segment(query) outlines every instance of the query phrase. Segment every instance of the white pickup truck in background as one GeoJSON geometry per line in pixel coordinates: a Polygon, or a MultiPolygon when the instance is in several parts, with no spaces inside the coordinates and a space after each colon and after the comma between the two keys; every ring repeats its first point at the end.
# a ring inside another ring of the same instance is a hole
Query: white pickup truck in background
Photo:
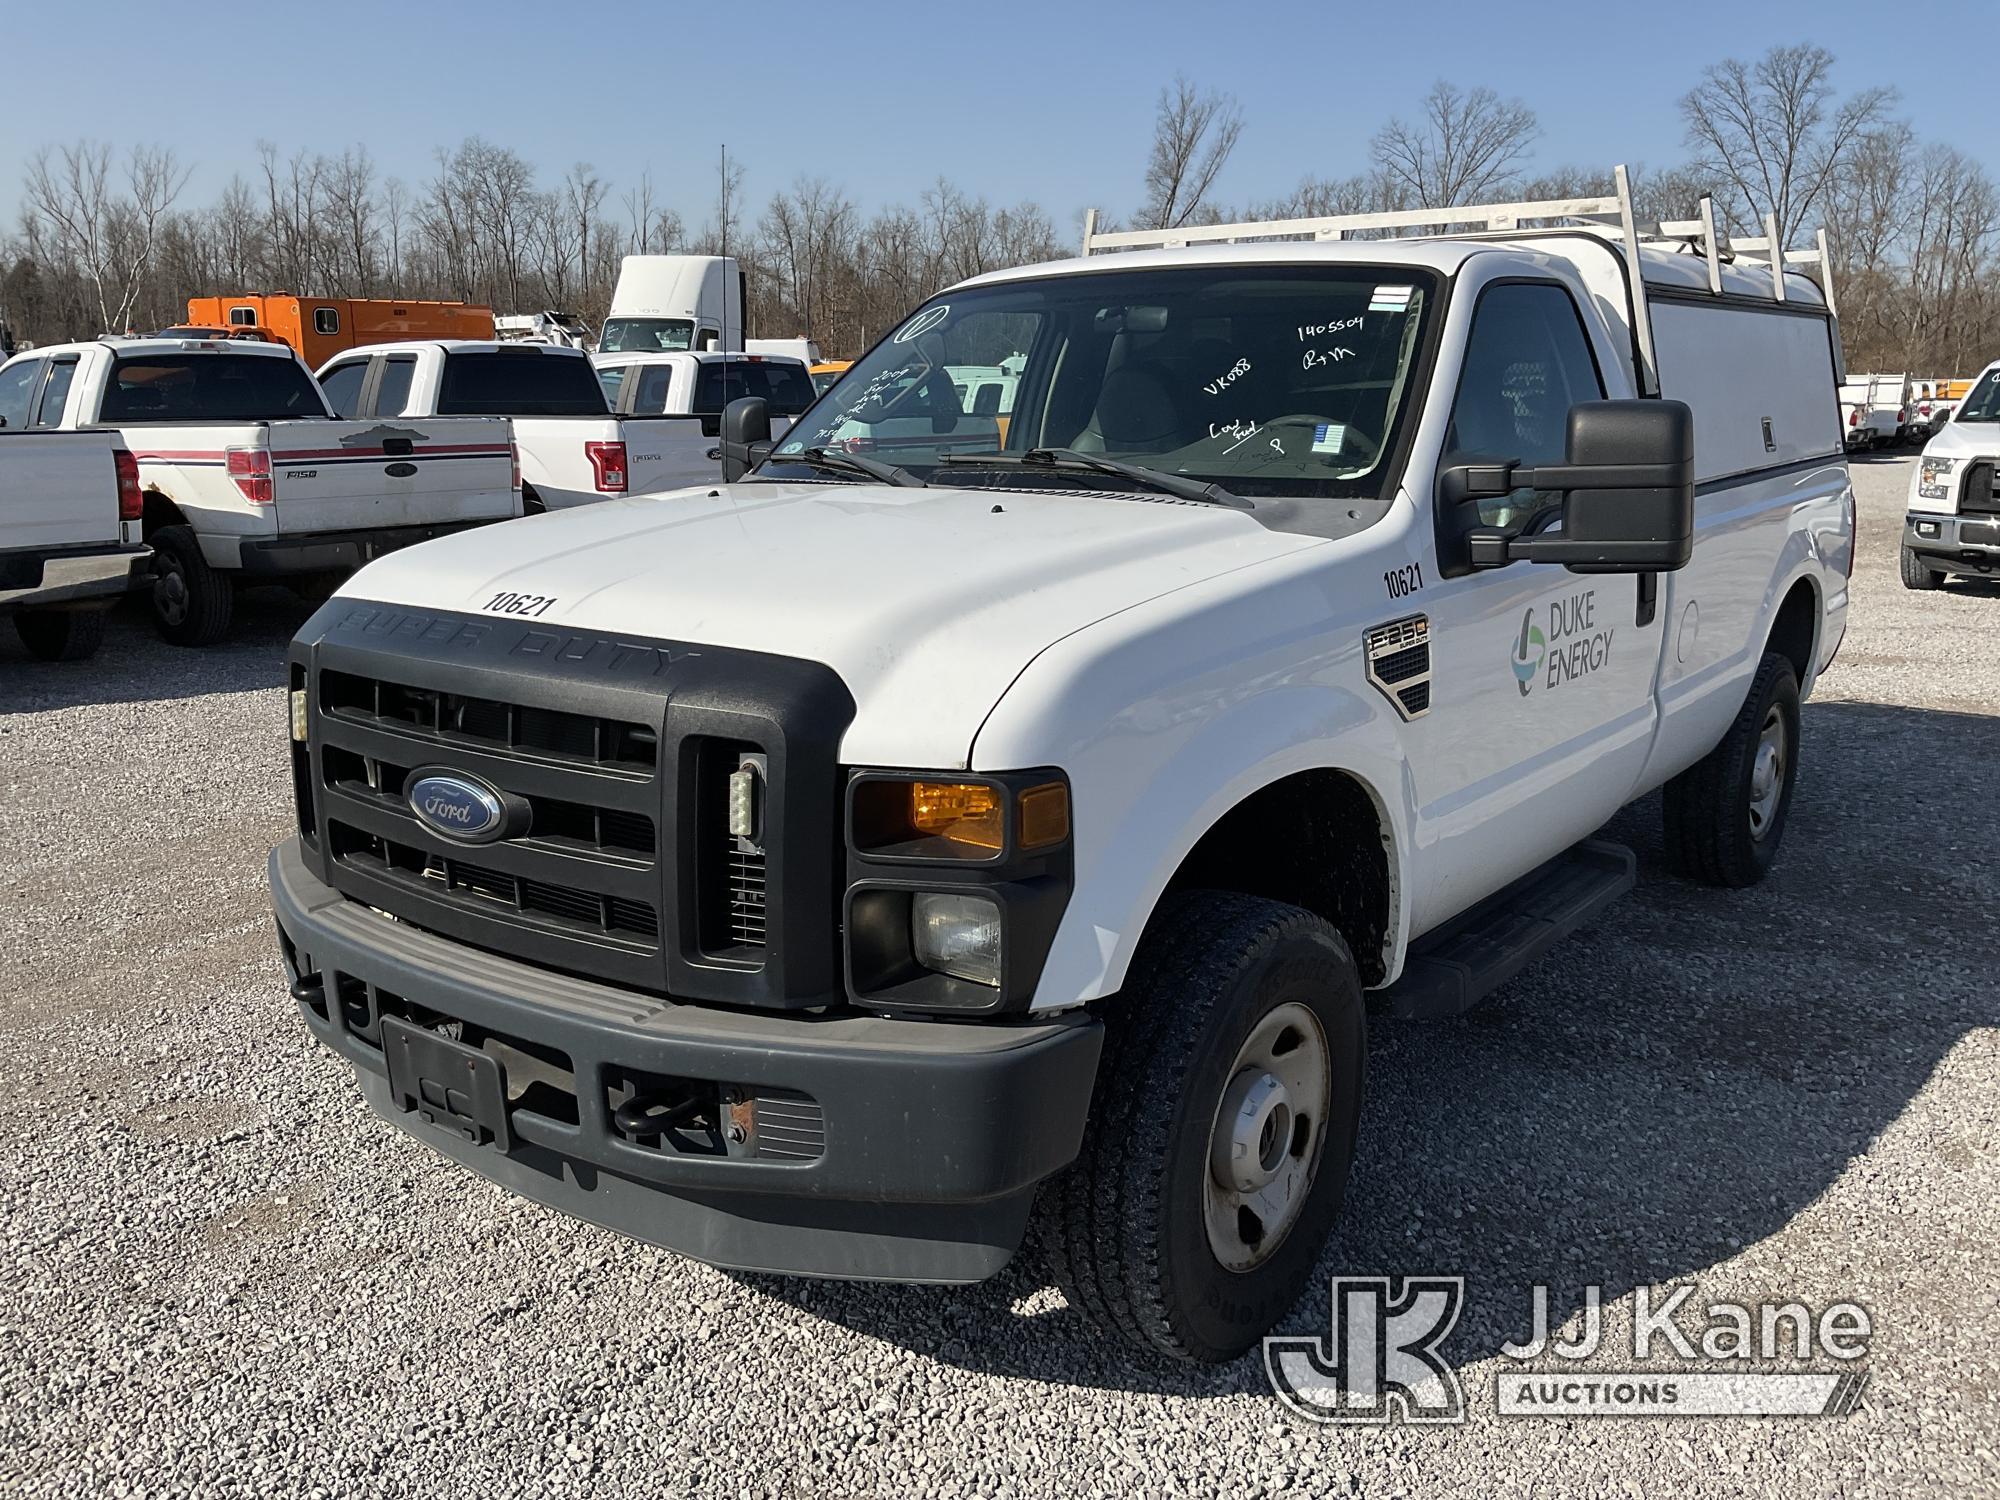
{"type": "Polygon", "coordinates": [[[774,434],[782,435],[816,398],[809,367],[798,358],[755,354],[713,353],[596,354],[591,357],[597,377],[613,410],[625,418],[651,418],[646,446],[660,455],[659,485],[684,486],[716,482],[721,476],[719,440],[721,412],[734,400],[752,396],[766,401],[774,434]]]}
{"type": "Polygon", "coordinates": [[[132,572],[146,551],[141,540],[141,499],[136,462],[111,434],[63,432],[57,426],[75,366],[29,355],[0,368],[0,615],[9,615],[25,648],[45,660],[74,660],[93,654],[101,641],[106,610],[128,589],[132,572]]]}
{"type": "Polygon", "coordinates": [[[521,466],[524,508],[529,512],[563,509],[627,495],[677,487],[719,477],[719,463],[706,455],[715,442],[674,424],[655,424],[614,414],[585,351],[558,345],[469,341],[408,341],[356,349],[331,359],[318,373],[330,401],[341,416],[386,420],[478,415],[510,419],[521,466]]]}
{"type": "Polygon", "coordinates": [[[1909,381],[1906,375],[1859,374],[1850,376],[1838,389],[1845,445],[1851,449],[1866,449],[1894,445],[1905,437],[1909,411],[1909,381]]]}
{"type": "Polygon", "coordinates": [[[47,362],[47,381],[63,385],[61,407],[37,413],[49,427],[111,431],[132,454],[141,491],[142,536],[154,551],[152,597],[156,622],[164,638],[181,645],[210,645],[228,631],[237,583],[290,581],[310,591],[388,551],[439,535],[521,514],[506,423],[474,419],[410,424],[335,422],[309,371],[288,346],[230,340],[106,339],[38,348],[0,367],[0,380],[24,361],[47,362]]]}

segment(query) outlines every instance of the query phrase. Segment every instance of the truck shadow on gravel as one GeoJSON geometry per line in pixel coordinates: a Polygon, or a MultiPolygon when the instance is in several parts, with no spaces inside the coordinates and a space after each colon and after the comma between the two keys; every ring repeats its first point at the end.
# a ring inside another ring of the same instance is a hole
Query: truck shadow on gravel
{"type": "MultiPolygon", "coordinates": [[[[1803,764],[1782,858],[1764,885],[1741,893],[1682,882],[1665,871],[1656,795],[1623,811],[1604,831],[1640,852],[1641,887],[1595,925],[1507,986],[1485,1007],[1449,1023],[1372,1023],[1369,1098],[1345,1215],[1285,1332],[1324,1333],[1330,1275],[1463,1275],[1468,1305],[1441,1352],[1460,1366],[1493,1357],[1503,1341],[1527,1336],[1530,1285],[1550,1283],[1552,1324],[1580,1306],[1584,1284],[1600,1284],[1607,1303],[1641,1285],[1684,1280],[1785,1229],[1894,1121],[1962,1034],[2000,1020],[1985,956],[1956,938],[1950,913],[1991,909],[2000,897],[2000,859],[1988,845],[1936,833],[1891,767],[1921,766],[1941,785],[1974,783],[2000,750],[2000,718],[1837,701],[1807,706],[1803,764]]],[[[1204,1396],[1268,1390],[1256,1353],[1214,1370],[1189,1370],[1127,1350],[1070,1311],[1049,1285],[1032,1243],[999,1278],[971,1289],[914,1288],[742,1278],[767,1294],[856,1331],[970,1370],[1069,1385],[1204,1396]]],[[[1846,1243],[1824,1252],[1831,1267],[1852,1253],[1846,1243]]]]}
{"type": "Polygon", "coordinates": [[[94,704],[138,703],[276,688],[284,683],[286,646],[316,607],[282,588],[255,588],[238,595],[231,634],[218,645],[202,649],[177,648],[158,638],[145,600],[128,597],[114,609],[102,646],[93,658],[76,662],[40,662],[27,654],[10,622],[0,621],[0,715],[54,711],[94,704]]]}

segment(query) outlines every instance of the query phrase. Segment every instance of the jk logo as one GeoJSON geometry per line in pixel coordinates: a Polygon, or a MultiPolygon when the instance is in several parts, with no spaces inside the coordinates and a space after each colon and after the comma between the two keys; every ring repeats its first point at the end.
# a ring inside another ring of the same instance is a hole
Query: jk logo
{"type": "Polygon", "coordinates": [[[1464,1421],[1464,1397],[1457,1375],[1436,1352],[1457,1321],[1463,1303],[1464,1280],[1458,1277],[1404,1277],[1393,1299],[1389,1278],[1335,1278],[1331,1285],[1331,1330],[1325,1339],[1309,1336],[1271,1336],[1263,1340],[1266,1372],[1281,1403],[1305,1419],[1328,1423],[1386,1423],[1397,1415],[1409,1423],[1454,1424],[1464,1421]]]}

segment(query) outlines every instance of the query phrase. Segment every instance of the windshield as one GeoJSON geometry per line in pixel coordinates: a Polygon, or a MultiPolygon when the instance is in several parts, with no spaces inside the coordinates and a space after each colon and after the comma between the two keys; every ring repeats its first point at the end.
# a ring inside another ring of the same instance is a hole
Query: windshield
{"type": "Polygon", "coordinates": [[[1987,371],[1972,388],[1957,409],[1956,420],[1962,422],[1985,423],[2000,423],[2000,366],[1987,371]]]}
{"type": "MultiPolygon", "coordinates": [[[[1236,264],[1064,275],[950,292],[923,308],[841,377],[777,449],[767,468],[784,471],[786,456],[818,445],[873,455],[938,483],[1016,483],[1047,487],[1048,477],[941,466],[945,455],[1058,447],[1210,481],[1247,496],[1380,497],[1394,478],[1385,459],[1408,417],[1411,366],[1436,294],[1430,273],[1411,269],[1236,264]]],[[[1100,474],[1087,480],[1093,488],[1124,487],[1100,474]]]]}
{"type": "Polygon", "coordinates": [[[602,416],[611,413],[606,394],[589,360],[581,355],[548,354],[535,349],[450,354],[445,362],[437,406],[437,415],[554,416],[602,416]]]}
{"type": "Polygon", "coordinates": [[[118,359],[97,418],[105,423],[281,420],[295,418],[325,418],[329,411],[311,376],[295,359],[237,353],[205,352],[200,353],[139,355],[118,359]]]}
{"type": "Polygon", "coordinates": [[[695,325],[692,320],[615,317],[606,320],[599,345],[599,352],[676,352],[689,350],[692,346],[695,325]]]}

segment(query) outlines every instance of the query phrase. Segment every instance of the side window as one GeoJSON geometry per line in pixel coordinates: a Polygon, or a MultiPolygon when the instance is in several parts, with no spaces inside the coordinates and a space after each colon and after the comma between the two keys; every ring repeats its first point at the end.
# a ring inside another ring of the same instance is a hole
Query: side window
{"type": "Polygon", "coordinates": [[[315,331],[322,335],[332,335],[339,333],[340,323],[338,310],[330,307],[315,308],[313,315],[315,331]]]}
{"type": "MultiPolygon", "coordinates": [[[[1524,465],[1560,464],[1566,458],[1567,412],[1575,403],[1603,398],[1604,390],[1581,320],[1567,291],[1553,284],[1505,283],[1489,288],[1479,299],[1468,341],[1446,443],[1446,466],[1470,461],[1515,459],[1524,465]]],[[[1509,495],[1477,502],[1482,525],[1519,529],[1559,497],[1519,489],[1509,495]]]]}
{"type": "Polygon", "coordinates": [[[338,417],[351,420],[359,414],[362,390],[369,362],[364,358],[341,364],[328,371],[320,382],[331,408],[338,417]]]}
{"type": "Polygon", "coordinates": [[[251,306],[237,306],[229,309],[228,320],[231,326],[255,326],[257,322],[257,310],[251,306]]]}
{"type": "Polygon", "coordinates": [[[614,411],[619,410],[619,394],[626,371],[625,366],[599,366],[596,371],[599,382],[605,392],[607,403],[614,411]]]}
{"type": "Polygon", "coordinates": [[[60,425],[67,396],[79,363],[75,357],[52,360],[36,411],[35,425],[39,427],[56,427],[60,425]]]}
{"type": "Polygon", "coordinates": [[[667,408],[667,395],[673,372],[669,366],[653,365],[641,368],[633,409],[634,413],[651,415],[665,412],[667,408]]]}
{"type": "Polygon", "coordinates": [[[380,416],[401,416],[407,406],[413,382],[416,363],[414,356],[389,357],[384,361],[375,402],[375,415],[380,416]]]}
{"type": "Polygon", "coordinates": [[[0,371],[0,431],[19,431],[27,427],[35,389],[46,366],[45,360],[23,360],[0,371]]]}

